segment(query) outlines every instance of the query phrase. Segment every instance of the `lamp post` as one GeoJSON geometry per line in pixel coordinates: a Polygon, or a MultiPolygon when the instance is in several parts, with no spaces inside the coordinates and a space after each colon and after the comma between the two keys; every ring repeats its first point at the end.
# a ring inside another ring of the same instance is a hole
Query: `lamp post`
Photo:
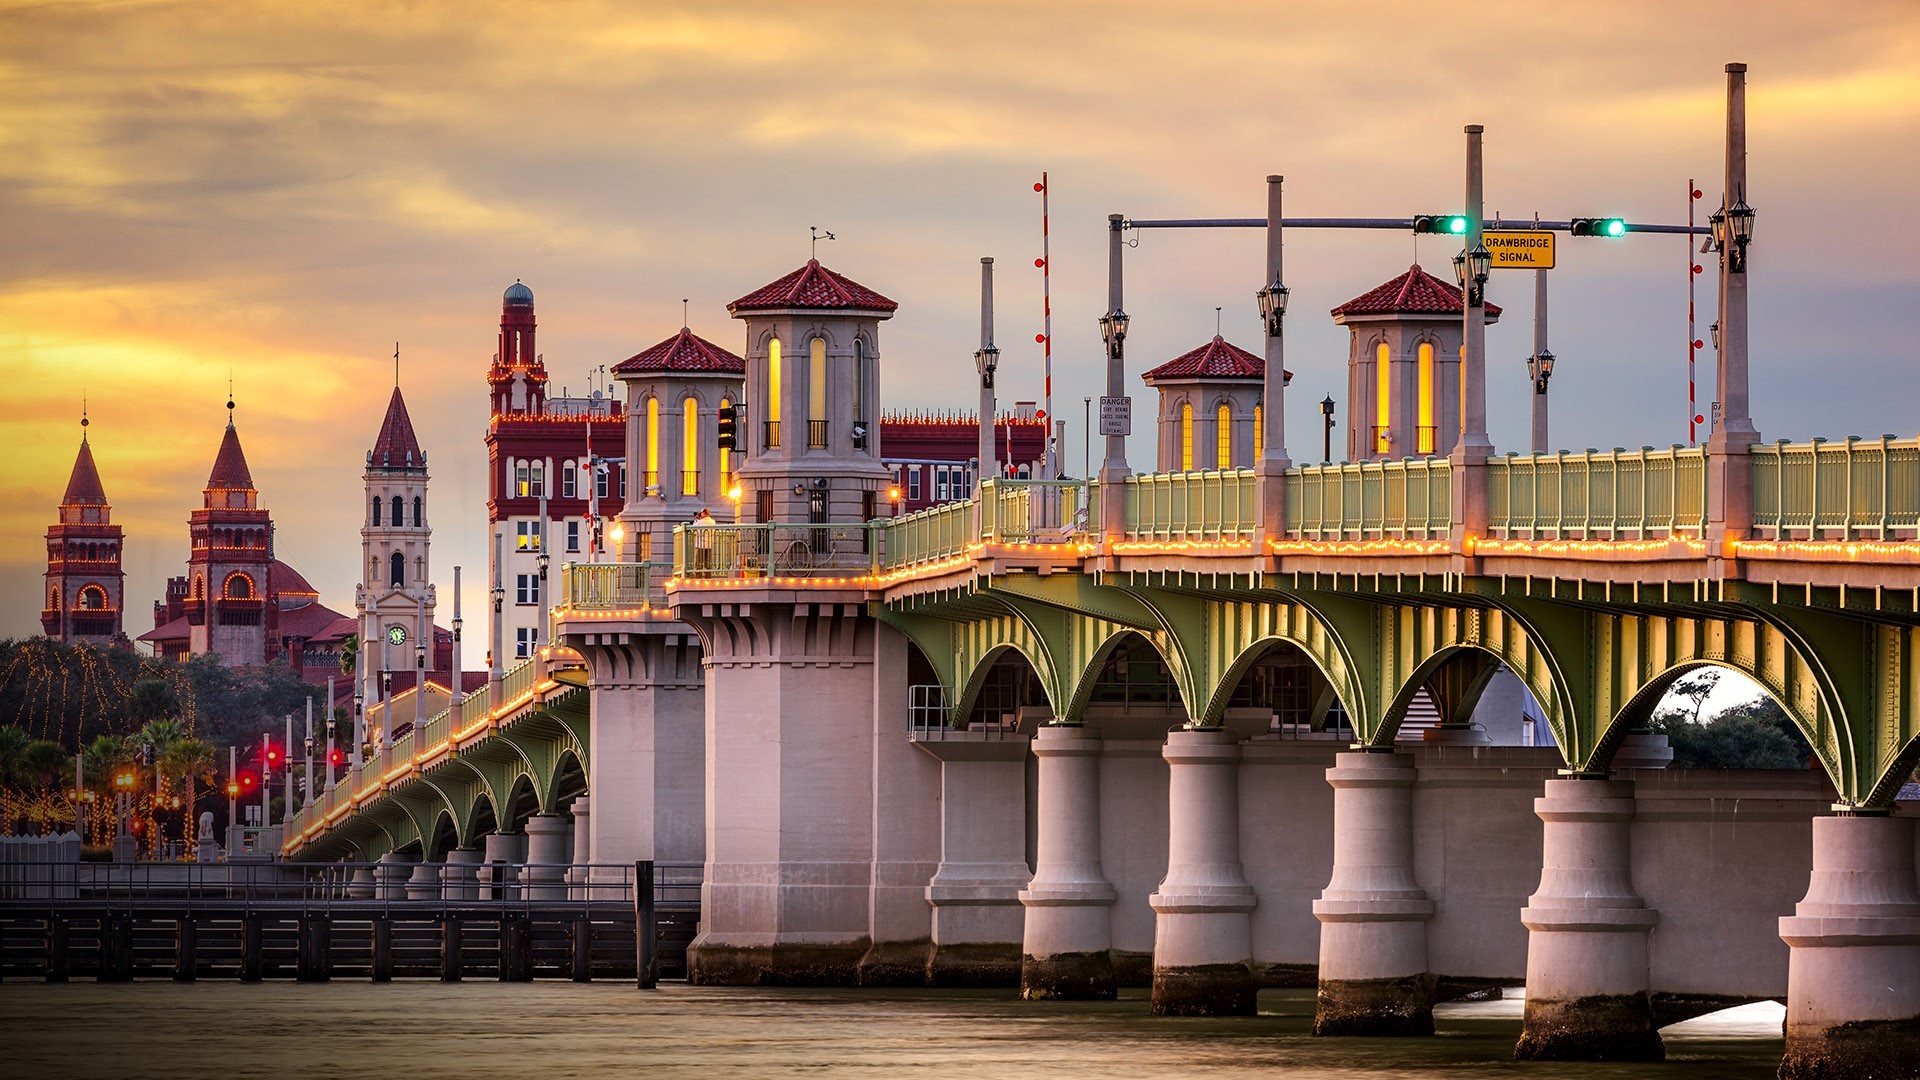
{"type": "MultiPolygon", "coordinates": [[[[1452,454],[1456,467],[1482,464],[1493,452],[1487,429],[1484,288],[1491,269],[1491,256],[1483,244],[1484,223],[1482,125],[1466,125],[1467,146],[1466,211],[1468,229],[1463,254],[1455,260],[1457,280],[1465,294],[1463,317],[1464,360],[1461,378],[1461,434],[1452,454]]],[[[1486,494],[1483,486],[1463,472],[1455,473],[1463,499],[1457,501],[1456,525],[1470,535],[1484,532],[1486,494]]]]}
{"type": "Polygon", "coordinates": [[[450,687],[450,709],[457,710],[464,697],[462,683],[462,630],[463,626],[461,588],[461,567],[457,565],[453,568],[454,613],[450,624],[452,636],[449,679],[450,687]]]}
{"type": "Polygon", "coordinates": [[[987,477],[998,473],[994,432],[995,414],[997,409],[994,382],[1000,352],[994,343],[992,276],[993,262],[992,257],[981,257],[980,346],[974,355],[979,381],[979,425],[977,450],[979,463],[973,487],[973,496],[978,499],[983,490],[982,485],[987,477]]]}
{"type": "Polygon", "coordinates": [[[1122,214],[1109,215],[1109,292],[1107,312],[1099,321],[1107,356],[1107,365],[1102,427],[1105,437],[1104,458],[1099,477],[1104,489],[1115,497],[1102,499],[1101,533],[1111,541],[1125,536],[1125,500],[1119,496],[1128,471],[1125,446],[1128,425],[1108,424],[1105,416],[1108,399],[1118,402],[1126,398],[1124,382],[1124,341],[1129,323],[1123,304],[1122,253],[1122,214]]]}
{"type": "Polygon", "coordinates": [[[1336,423],[1335,414],[1336,403],[1330,394],[1320,403],[1320,410],[1323,416],[1323,464],[1330,464],[1331,458],[1331,435],[1336,423]]]}
{"type": "Polygon", "coordinates": [[[489,656],[489,709],[497,709],[501,703],[500,699],[503,652],[503,609],[505,590],[502,581],[502,555],[503,533],[496,531],[494,535],[493,568],[493,583],[490,593],[492,602],[491,641],[489,656]]]}
{"type": "Polygon", "coordinates": [[[1717,416],[1706,444],[1709,457],[1709,543],[1716,548],[1724,540],[1746,534],[1752,517],[1752,474],[1744,463],[1748,447],[1762,440],[1751,417],[1749,392],[1748,249],[1753,236],[1755,212],[1746,199],[1747,180],[1744,63],[1729,63],[1725,68],[1728,78],[1726,116],[1725,169],[1721,208],[1709,220],[1719,259],[1719,314],[1717,324],[1717,416]]]}
{"type": "Polygon", "coordinates": [[[1261,431],[1255,435],[1261,446],[1260,460],[1253,462],[1259,491],[1262,536],[1277,537],[1284,532],[1285,504],[1285,472],[1289,465],[1285,443],[1284,410],[1285,369],[1284,360],[1284,320],[1290,292],[1283,283],[1282,176],[1267,176],[1266,261],[1265,283],[1255,295],[1266,334],[1262,392],[1261,431]]]}
{"type": "Polygon", "coordinates": [[[1547,271],[1536,269],[1533,354],[1527,360],[1528,373],[1533,389],[1531,448],[1536,455],[1549,452],[1549,433],[1548,386],[1555,360],[1547,345],[1547,271]]]}

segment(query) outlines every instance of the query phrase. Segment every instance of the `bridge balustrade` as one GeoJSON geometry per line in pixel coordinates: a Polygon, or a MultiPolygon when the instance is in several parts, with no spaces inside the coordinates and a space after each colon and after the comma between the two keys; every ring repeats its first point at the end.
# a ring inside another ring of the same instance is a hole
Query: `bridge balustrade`
{"type": "Polygon", "coordinates": [[[1873,538],[1883,540],[1920,540],[1920,440],[1883,436],[1872,441],[1850,437],[1839,443],[1818,439],[1806,444],[1774,443],[1753,446],[1750,455],[1753,466],[1753,531],[1756,536],[1771,540],[1873,538]]]}
{"type": "Polygon", "coordinates": [[[570,608],[585,610],[616,610],[661,607],[665,604],[664,588],[661,583],[670,568],[664,564],[615,562],[611,563],[568,563],[561,568],[562,594],[570,608]]]}
{"type": "Polygon", "coordinates": [[[1704,449],[1675,446],[1665,450],[1561,452],[1553,454],[1495,457],[1487,463],[1489,491],[1489,535],[1500,539],[1642,539],[1686,534],[1703,535],[1706,525],[1706,459],[1704,449]]]}
{"type": "Polygon", "coordinates": [[[1248,469],[1142,474],[1127,477],[1124,482],[1126,538],[1130,540],[1228,541],[1249,539],[1258,527],[1259,517],[1254,472],[1248,469]]]}
{"type": "Polygon", "coordinates": [[[1318,540],[1425,539],[1446,538],[1451,525],[1451,466],[1445,458],[1411,458],[1400,460],[1297,467],[1287,472],[1287,532],[1290,537],[1318,540]]]}
{"type": "Polygon", "coordinates": [[[685,524],[674,527],[673,574],[684,579],[724,579],[750,577],[836,577],[871,574],[878,570],[879,545],[874,534],[882,522],[854,522],[715,524],[685,524]]]}
{"type": "Polygon", "coordinates": [[[983,481],[978,532],[980,541],[1007,544],[1061,543],[1076,540],[1085,529],[1085,519],[1081,513],[1085,485],[1078,481],[1055,481],[996,478],[983,481]]]}
{"type": "Polygon", "coordinates": [[[931,507],[886,521],[883,525],[883,567],[892,570],[938,562],[964,554],[977,540],[972,501],[961,501],[931,507]]]}

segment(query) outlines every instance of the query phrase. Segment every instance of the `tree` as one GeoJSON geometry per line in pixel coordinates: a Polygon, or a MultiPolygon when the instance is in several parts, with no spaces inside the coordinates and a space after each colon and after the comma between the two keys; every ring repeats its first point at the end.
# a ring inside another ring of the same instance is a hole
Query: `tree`
{"type": "Polygon", "coordinates": [[[185,727],[179,720],[168,717],[149,719],[132,737],[135,744],[144,750],[156,761],[163,755],[169,747],[187,737],[185,727]]]}
{"type": "Polygon", "coordinates": [[[1805,767],[1813,756],[1811,748],[1785,711],[1765,694],[1706,713],[1707,699],[1721,682],[1721,671],[1703,667],[1678,678],[1652,718],[1652,728],[1667,735],[1674,757],[1672,765],[1678,768],[1747,769],[1795,769],[1805,767]]]}
{"type": "Polygon", "coordinates": [[[197,785],[204,782],[211,789],[217,782],[218,758],[216,749],[210,744],[196,738],[182,738],[171,743],[159,759],[161,774],[169,780],[181,782],[186,790],[185,806],[189,832],[183,839],[191,839],[197,808],[197,785]]]}
{"type": "Polygon", "coordinates": [[[359,644],[357,633],[350,633],[343,638],[340,650],[340,658],[339,662],[342,673],[350,677],[354,675],[357,667],[359,644]]]}
{"type": "Polygon", "coordinates": [[[10,725],[0,725],[0,831],[7,835],[13,835],[21,786],[25,775],[24,758],[26,750],[31,741],[25,732],[10,725]]]}
{"type": "Polygon", "coordinates": [[[149,676],[140,679],[134,683],[128,699],[128,715],[133,722],[144,725],[163,718],[178,717],[181,711],[179,697],[172,687],[160,678],[149,676]]]}

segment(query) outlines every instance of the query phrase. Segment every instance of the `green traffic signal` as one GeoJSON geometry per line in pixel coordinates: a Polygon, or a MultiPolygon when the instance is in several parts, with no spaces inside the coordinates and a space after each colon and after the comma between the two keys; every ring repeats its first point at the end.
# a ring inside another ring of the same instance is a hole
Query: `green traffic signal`
{"type": "Polygon", "coordinates": [[[1628,229],[1623,219],[1609,218],[1575,217],[1570,220],[1569,231],[1573,236],[1598,236],[1617,238],[1625,235],[1628,229]]]}
{"type": "Polygon", "coordinates": [[[1430,215],[1417,215],[1412,219],[1413,231],[1417,234],[1465,235],[1468,230],[1468,219],[1462,215],[1428,214],[1430,215]]]}

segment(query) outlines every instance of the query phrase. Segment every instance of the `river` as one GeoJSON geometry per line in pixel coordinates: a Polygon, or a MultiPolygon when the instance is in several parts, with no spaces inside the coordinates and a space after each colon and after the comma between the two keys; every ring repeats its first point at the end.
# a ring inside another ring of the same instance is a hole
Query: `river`
{"type": "Polygon", "coordinates": [[[1436,1010],[1437,1036],[1417,1039],[1316,1039],[1311,1035],[1312,991],[1263,991],[1257,1018],[1173,1019],[1150,1017],[1143,990],[1109,1003],[1025,1003],[1008,991],[818,990],[692,987],[673,983],[647,993],[622,984],[427,982],[242,985],[234,982],[45,985],[15,981],[0,984],[0,1072],[16,1080],[107,1078],[223,1080],[255,1076],[408,1080],[437,1077],[561,1080],[572,1077],[751,1077],[836,1076],[1042,1080],[1121,1075],[1148,1078],[1502,1076],[1604,1080],[1661,1076],[1699,1080],[1773,1077],[1781,1054],[1780,1007],[1765,1002],[1668,1028],[1666,1064],[1515,1063],[1510,1055],[1520,1027],[1521,1001],[1454,1003],[1436,1010]]]}

